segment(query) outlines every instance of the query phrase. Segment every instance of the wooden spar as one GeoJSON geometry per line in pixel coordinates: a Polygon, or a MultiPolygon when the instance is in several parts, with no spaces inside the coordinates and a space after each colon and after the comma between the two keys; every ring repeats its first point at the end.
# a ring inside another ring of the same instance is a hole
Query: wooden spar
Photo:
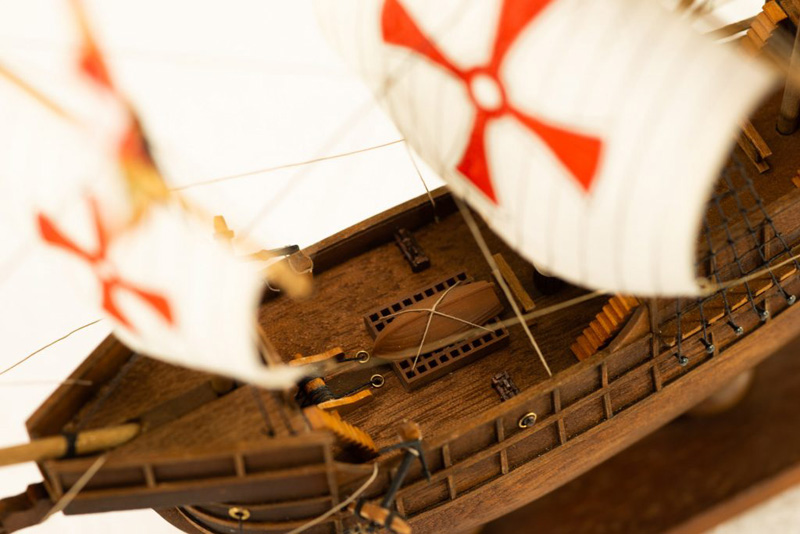
{"type": "Polygon", "coordinates": [[[800,85],[796,79],[790,74],[800,68],[800,25],[796,32],[789,67],[789,71],[790,75],[787,78],[777,124],[777,130],[784,135],[790,135],[796,131],[798,124],[798,117],[800,114],[800,85]]]}
{"type": "Polygon", "coordinates": [[[5,79],[45,107],[57,115],[69,121],[78,122],[68,113],[60,106],[26,81],[4,66],[0,63],[0,77],[5,79]]]}
{"type": "Polygon", "coordinates": [[[140,423],[128,423],[126,424],[81,432],[71,437],[64,435],[55,436],[39,439],[26,444],[0,449],[0,466],[6,466],[31,461],[39,461],[93,453],[93,452],[104,451],[127,442],[139,435],[141,428],[140,423]],[[70,443],[74,439],[74,451],[70,451],[70,443]]]}

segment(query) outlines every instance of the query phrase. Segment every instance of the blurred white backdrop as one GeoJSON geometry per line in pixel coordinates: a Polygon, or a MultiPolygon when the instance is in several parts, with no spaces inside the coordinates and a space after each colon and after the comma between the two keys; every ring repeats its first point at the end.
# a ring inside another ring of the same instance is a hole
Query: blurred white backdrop
{"type": "MultiPolygon", "coordinates": [[[[206,0],[134,1],[87,1],[89,13],[112,66],[113,74],[140,111],[170,185],[186,185],[254,171],[253,175],[187,189],[184,193],[212,213],[224,215],[233,229],[246,227],[263,209],[268,211],[251,234],[264,246],[307,245],[425,191],[397,131],[373,103],[366,90],[327,46],[317,29],[310,0],[238,0],[224,2],[206,0]],[[345,157],[267,172],[254,172],[382,145],[386,146],[345,157]]],[[[23,236],[0,217],[0,266],[12,266],[0,271],[0,370],[74,329],[98,318],[77,302],[68,281],[34,249],[25,249],[22,258],[11,257],[23,236]]],[[[67,0],[0,0],[0,61],[50,94],[58,98],[67,51],[75,47],[76,35],[67,0]]],[[[0,378],[0,447],[27,441],[24,420],[109,332],[103,320],[46,349],[0,378]]],[[[29,533],[175,532],[151,510],[83,516],[55,516],[29,533]]],[[[800,490],[780,497],[782,505],[770,504],[756,520],[746,517],[718,529],[718,533],[757,532],[772,519],[782,526],[771,531],[800,532],[800,490]]],[[[34,464],[0,468],[0,497],[15,495],[42,478],[34,464]]],[[[758,11],[761,0],[736,0],[722,4],[717,16],[731,22],[758,11]]],[[[420,166],[430,188],[442,184],[425,166],[420,166]]]]}

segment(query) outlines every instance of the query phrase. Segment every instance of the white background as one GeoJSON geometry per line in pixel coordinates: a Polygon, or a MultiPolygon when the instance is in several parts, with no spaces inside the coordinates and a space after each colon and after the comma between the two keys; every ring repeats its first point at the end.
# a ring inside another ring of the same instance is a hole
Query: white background
{"type": "MultiPolygon", "coordinates": [[[[401,136],[374,105],[363,86],[346,69],[320,37],[309,0],[159,1],[104,1],[88,2],[89,11],[112,65],[113,74],[138,107],[170,184],[179,185],[301,162],[400,140],[401,136]]],[[[188,190],[187,194],[210,212],[224,215],[233,229],[246,227],[263,208],[270,208],[252,234],[265,246],[307,245],[363,219],[425,192],[403,143],[342,158],[260,174],[188,190]],[[280,200],[275,207],[267,204],[276,194],[280,200]]],[[[67,280],[34,249],[17,258],[14,228],[6,225],[0,229],[0,360],[1,369],[80,326],[97,319],[91,310],[78,304],[67,280]]],[[[47,66],[62,60],[77,38],[65,0],[0,0],[0,61],[57,98],[60,83],[47,66]]],[[[109,332],[102,320],[45,350],[0,378],[0,447],[26,441],[24,420],[109,332]]],[[[149,510],[69,517],[59,514],[28,532],[134,532],[167,533],[175,530],[149,510]]],[[[760,511],[720,528],[719,532],[800,532],[800,491],[786,493],[760,511]]],[[[21,493],[27,484],[41,480],[35,465],[0,468],[0,497],[21,493]]],[[[760,0],[738,0],[724,7],[722,16],[734,21],[758,10],[760,0]]],[[[423,166],[428,186],[435,187],[441,183],[423,166]]]]}

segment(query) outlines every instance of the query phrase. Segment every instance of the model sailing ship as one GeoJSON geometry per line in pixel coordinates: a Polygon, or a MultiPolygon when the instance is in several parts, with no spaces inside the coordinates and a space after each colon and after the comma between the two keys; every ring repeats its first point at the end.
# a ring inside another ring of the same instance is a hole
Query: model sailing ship
{"type": "Polygon", "coordinates": [[[99,156],[75,196],[29,196],[36,237],[70,262],[97,292],[97,302],[116,330],[70,377],[92,386],[62,385],[28,421],[32,443],[3,452],[4,462],[36,460],[45,480],[0,505],[1,530],[12,532],[52,515],[152,507],[185,532],[431,532],[479,525],[549,492],[695,405],[786,343],[797,331],[798,260],[794,249],[800,241],[800,195],[794,182],[800,158],[794,144],[799,95],[790,69],[786,91],[763,100],[775,86],[770,70],[735,50],[758,56],[773,32],[797,28],[799,7],[787,0],[767,2],[739,44],[715,45],[654,3],[627,1],[592,3],[577,0],[466,2],[442,10],[420,2],[389,0],[362,2],[318,1],[319,19],[343,54],[354,61],[418,154],[448,182],[449,189],[413,200],[303,250],[259,251],[248,263],[234,250],[243,244],[220,216],[214,219],[214,243],[208,217],[164,186],[137,114],[111,77],[79,4],[75,3],[84,43],[75,71],[101,113],[76,117],[8,71],[3,88],[70,129],[80,122],[86,136],[73,136],[99,156]],[[171,258],[192,257],[196,270],[181,272],[171,258]],[[214,306],[197,307],[192,295],[200,287],[214,306]],[[734,135],[740,148],[728,152],[734,135]]]}

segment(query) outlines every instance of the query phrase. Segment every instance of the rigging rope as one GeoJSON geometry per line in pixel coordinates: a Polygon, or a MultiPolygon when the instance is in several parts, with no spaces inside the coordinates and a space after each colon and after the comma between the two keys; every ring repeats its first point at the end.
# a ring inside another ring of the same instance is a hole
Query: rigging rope
{"type": "Polygon", "coordinates": [[[99,322],[103,319],[98,319],[96,320],[76,328],[57,339],[50,342],[27,355],[23,358],[12,365],[0,371],[0,376],[10,371],[44,350],[66,339],[74,334],[99,322]]]}
{"type": "Polygon", "coordinates": [[[405,141],[405,145],[408,156],[419,178],[423,185],[429,200],[434,212],[434,219],[437,223],[439,221],[438,216],[436,212],[436,205],[435,201],[427,184],[419,168],[415,159],[411,148],[407,141],[405,141]]]}
{"type": "Polygon", "coordinates": [[[364,493],[375,480],[379,472],[378,462],[373,464],[373,470],[372,474],[367,481],[346,499],[326,512],[305,524],[287,533],[288,534],[299,534],[310,528],[315,526],[337,512],[343,509],[356,500],[363,493],[364,493]]]}
{"type": "Polygon", "coordinates": [[[446,318],[460,322],[476,328],[491,332],[491,329],[452,315],[441,312],[436,309],[448,293],[461,282],[459,281],[444,291],[431,308],[419,308],[403,310],[388,315],[387,318],[391,318],[405,313],[428,312],[429,316],[411,369],[415,369],[422,351],[434,315],[440,316],[446,318]]]}
{"type": "Polygon", "coordinates": [[[107,459],[107,454],[103,454],[97,458],[93,464],[86,471],[55,504],[38,523],[43,523],[53,515],[65,509],[94,476],[105,463],[107,459]]]}
{"type": "Polygon", "coordinates": [[[322,156],[308,160],[280,165],[242,173],[219,177],[192,183],[171,187],[169,191],[181,191],[197,187],[209,185],[272,172],[316,163],[350,156],[391,146],[396,144],[405,142],[405,139],[398,139],[389,142],[341,153],[326,156],[322,156]]]}
{"type": "Polygon", "coordinates": [[[513,310],[515,315],[526,334],[530,342],[549,376],[553,376],[549,366],[538,344],[535,340],[515,299],[496,263],[477,224],[468,208],[460,198],[454,195],[453,197],[461,214],[470,230],[491,270],[498,283],[503,291],[513,310]]]}

